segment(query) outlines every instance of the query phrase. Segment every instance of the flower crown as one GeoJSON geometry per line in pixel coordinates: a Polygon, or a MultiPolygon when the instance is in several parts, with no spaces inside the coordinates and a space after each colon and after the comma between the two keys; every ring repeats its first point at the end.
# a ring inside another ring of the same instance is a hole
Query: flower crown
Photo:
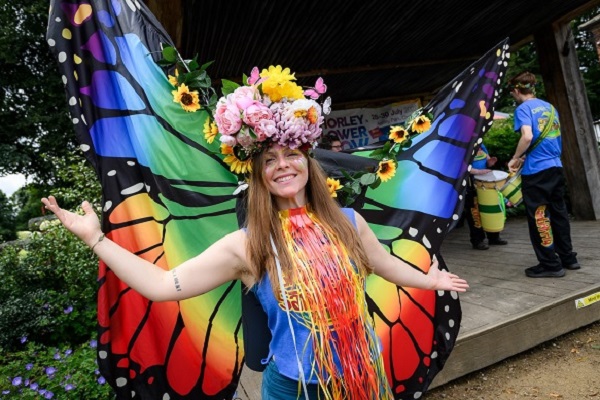
{"type": "Polygon", "coordinates": [[[289,70],[278,65],[263,69],[260,73],[256,66],[252,71],[250,77],[244,76],[242,86],[230,81],[223,81],[223,96],[217,102],[213,115],[221,143],[232,148],[235,155],[241,162],[247,160],[267,146],[277,144],[294,149],[301,148],[306,150],[315,147],[322,133],[323,115],[329,112],[330,99],[328,99],[325,111],[316,100],[325,93],[326,87],[320,77],[317,81],[316,88],[304,90],[294,82],[296,78],[289,70]]]}

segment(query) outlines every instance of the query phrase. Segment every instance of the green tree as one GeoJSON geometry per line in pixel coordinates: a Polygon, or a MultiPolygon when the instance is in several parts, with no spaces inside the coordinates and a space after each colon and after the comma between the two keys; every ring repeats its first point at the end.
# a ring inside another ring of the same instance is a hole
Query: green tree
{"type": "Polygon", "coordinates": [[[52,194],[58,199],[62,207],[69,209],[75,209],[81,204],[82,200],[87,200],[94,204],[99,204],[101,199],[101,191],[98,179],[90,165],[81,155],[69,153],[62,158],[55,158],[45,157],[55,170],[55,184],[49,185],[38,183],[31,183],[16,191],[11,198],[17,209],[15,223],[17,230],[27,230],[30,219],[46,215],[41,202],[41,198],[52,194]]]}
{"type": "Polygon", "coordinates": [[[45,154],[60,158],[75,149],[75,137],[67,110],[64,90],[55,59],[51,54],[45,39],[48,14],[48,0],[43,0],[0,1],[0,102],[0,176],[15,173],[22,173],[40,182],[53,183],[55,170],[48,160],[40,156],[45,154]]]}
{"type": "Polygon", "coordinates": [[[600,119],[600,64],[597,51],[594,43],[594,39],[591,32],[579,30],[579,26],[600,14],[600,7],[596,7],[590,12],[585,14],[573,21],[571,25],[578,56],[581,66],[582,74],[592,114],[594,120],[600,119]]]}
{"type": "Polygon", "coordinates": [[[4,192],[0,191],[0,242],[13,240],[16,238],[16,234],[14,216],[14,211],[13,206],[4,192]]]}
{"type": "MultiPolygon", "coordinates": [[[[598,59],[598,55],[590,32],[585,31],[581,31],[578,27],[592,18],[600,14],[600,7],[596,7],[589,12],[583,14],[571,22],[571,26],[582,75],[591,109],[593,120],[600,119],[600,63],[598,59]]],[[[534,42],[529,42],[518,49],[511,55],[507,72],[507,79],[524,71],[529,71],[535,74],[539,78],[539,85],[536,89],[537,96],[541,98],[546,98],[544,86],[540,74],[540,68],[538,58],[538,54],[534,42]]],[[[512,113],[516,106],[514,100],[510,95],[508,91],[504,90],[498,100],[496,108],[500,111],[512,113]]]]}

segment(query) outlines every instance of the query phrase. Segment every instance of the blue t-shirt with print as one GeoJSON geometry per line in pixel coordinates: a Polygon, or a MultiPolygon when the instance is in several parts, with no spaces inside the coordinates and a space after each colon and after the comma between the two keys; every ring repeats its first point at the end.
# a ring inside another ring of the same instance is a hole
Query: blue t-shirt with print
{"type": "MultiPolygon", "coordinates": [[[[562,167],[561,158],[562,145],[558,112],[555,109],[554,119],[549,132],[545,138],[526,156],[522,172],[523,175],[530,175],[554,167],[562,167]]],[[[521,103],[515,111],[514,118],[514,130],[520,132],[521,126],[531,126],[533,135],[531,144],[535,143],[549,121],[553,107],[549,102],[534,98],[521,103]]]]}
{"type": "Polygon", "coordinates": [[[488,152],[484,144],[482,143],[475,156],[471,164],[473,169],[487,169],[487,158],[489,153],[488,152]]]}

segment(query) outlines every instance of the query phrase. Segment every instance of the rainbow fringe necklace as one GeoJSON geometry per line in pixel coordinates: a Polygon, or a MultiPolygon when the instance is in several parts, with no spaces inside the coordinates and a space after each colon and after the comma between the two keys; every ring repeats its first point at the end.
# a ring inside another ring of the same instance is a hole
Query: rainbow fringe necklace
{"type": "MultiPolygon", "coordinates": [[[[292,276],[284,276],[286,292],[291,290],[300,295],[292,316],[309,330],[312,339],[315,362],[310,371],[305,371],[308,380],[316,376],[320,385],[324,390],[325,400],[354,399],[380,400],[393,398],[385,373],[378,342],[367,308],[365,296],[365,279],[351,262],[345,247],[332,233],[325,230],[315,215],[303,207],[279,212],[285,244],[294,264],[292,276]],[[334,362],[336,354],[339,360],[339,368],[334,362]]],[[[302,347],[298,351],[309,351],[302,347]]]]}

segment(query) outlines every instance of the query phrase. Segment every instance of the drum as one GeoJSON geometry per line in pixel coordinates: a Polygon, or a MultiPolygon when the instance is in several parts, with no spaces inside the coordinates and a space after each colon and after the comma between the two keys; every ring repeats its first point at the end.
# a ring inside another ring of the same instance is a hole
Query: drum
{"type": "Polygon", "coordinates": [[[518,206],[523,200],[521,189],[522,182],[521,177],[521,172],[519,169],[518,173],[510,174],[509,173],[508,180],[502,188],[500,188],[501,193],[515,206],[518,206]]]}
{"type": "Polygon", "coordinates": [[[508,173],[501,171],[492,171],[486,174],[478,175],[474,176],[476,190],[477,192],[478,205],[482,228],[488,232],[499,232],[503,230],[505,221],[505,208],[503,196],[499,189],[504,186],[508,177],[508,173]]]}

